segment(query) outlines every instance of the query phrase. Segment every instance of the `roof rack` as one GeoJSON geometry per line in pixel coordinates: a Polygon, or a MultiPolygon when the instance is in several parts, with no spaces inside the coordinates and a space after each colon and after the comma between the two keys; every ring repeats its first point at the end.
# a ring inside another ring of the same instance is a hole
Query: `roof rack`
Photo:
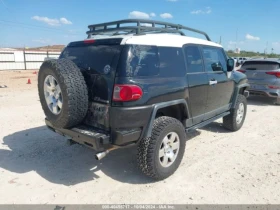
{"type": "Polygon", "coordinates": [[[136,19],[125,19],[127,20],[123,20],[98,24],[90,25],[88,26],[89,30],[90,31],[87,31],[88,38],[95,35],[106,35],[104,34],[109,33],[116,32],[112,35],[129,34],[135,34],[140,35],[148,33],[178,33],[182,35],[185,35],[183,31],[181,30],[186,30],[194,32],[200,34],[204,35],[208,41],[212,41],[209,37],[205,32],[201,31],[178,24],[175,24],[164,22],[152,20],[136,19]]]}

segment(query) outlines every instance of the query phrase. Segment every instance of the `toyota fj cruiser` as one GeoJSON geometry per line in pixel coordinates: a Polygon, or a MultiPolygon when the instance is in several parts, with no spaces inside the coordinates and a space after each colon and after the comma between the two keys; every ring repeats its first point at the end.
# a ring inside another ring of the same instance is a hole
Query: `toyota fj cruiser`
{"type": "Polygon", "coordinates": [[[156,179],[163,179],[173,174],[180,164],[185,150],[186,138],[186,133],[204,126],[222,117],[224,127],[233,131],[239,130],[244,123],[247,107],[248,85],[246,75],[233,71],[234,65],[233,59],[228,59],[221,45],[210,41],[209,37],[206,33],[180,25],[157,21],[133,19],[104,23],[89,26],[88,38],[82,41],[72,42],[65,48],[58,59],[45,61],[40,68],[38,79],[38,87],[41,104],[46,116],[45,122],[50,129],[68,138],[70,143],[79,143],[94,149],[98,152],[96,158],[101,159],[111,150],[135,144],[138,145],[138,163],[142,171],[147,175],[156,179]],[[185,36],[184,31],[191,31],[205,36],[206,40],[185,36]]]}

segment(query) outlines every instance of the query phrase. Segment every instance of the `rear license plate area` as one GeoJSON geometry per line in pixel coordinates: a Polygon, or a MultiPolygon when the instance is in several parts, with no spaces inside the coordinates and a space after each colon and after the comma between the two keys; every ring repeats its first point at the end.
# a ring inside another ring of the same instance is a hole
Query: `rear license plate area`
{"type": "Polygon", "coordinates": [[[257,90],[266,89],[266,86],[264,85],[250,84],[250,89],[256,89],[257,90]]]}

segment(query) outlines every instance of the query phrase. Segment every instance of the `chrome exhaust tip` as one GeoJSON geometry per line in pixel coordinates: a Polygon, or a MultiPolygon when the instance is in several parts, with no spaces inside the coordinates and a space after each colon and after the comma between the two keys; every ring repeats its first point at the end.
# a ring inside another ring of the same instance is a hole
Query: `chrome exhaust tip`
{"type": "Polygon", "coordinates": [[[109,152],[109,150],[106,150],[106,151],[98,153],[95,155],[96,160],[100,160],[104,158],[109,152]]]}

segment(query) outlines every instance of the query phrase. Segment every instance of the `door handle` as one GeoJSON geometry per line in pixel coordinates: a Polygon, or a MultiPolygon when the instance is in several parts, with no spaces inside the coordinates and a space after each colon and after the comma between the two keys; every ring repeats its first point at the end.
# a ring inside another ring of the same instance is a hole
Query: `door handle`
{"type": "Polygon", "coordinates": [[[210,80],[209,83],[209,85],[213,85],[217,84],[217,80],[210,80]]]}

